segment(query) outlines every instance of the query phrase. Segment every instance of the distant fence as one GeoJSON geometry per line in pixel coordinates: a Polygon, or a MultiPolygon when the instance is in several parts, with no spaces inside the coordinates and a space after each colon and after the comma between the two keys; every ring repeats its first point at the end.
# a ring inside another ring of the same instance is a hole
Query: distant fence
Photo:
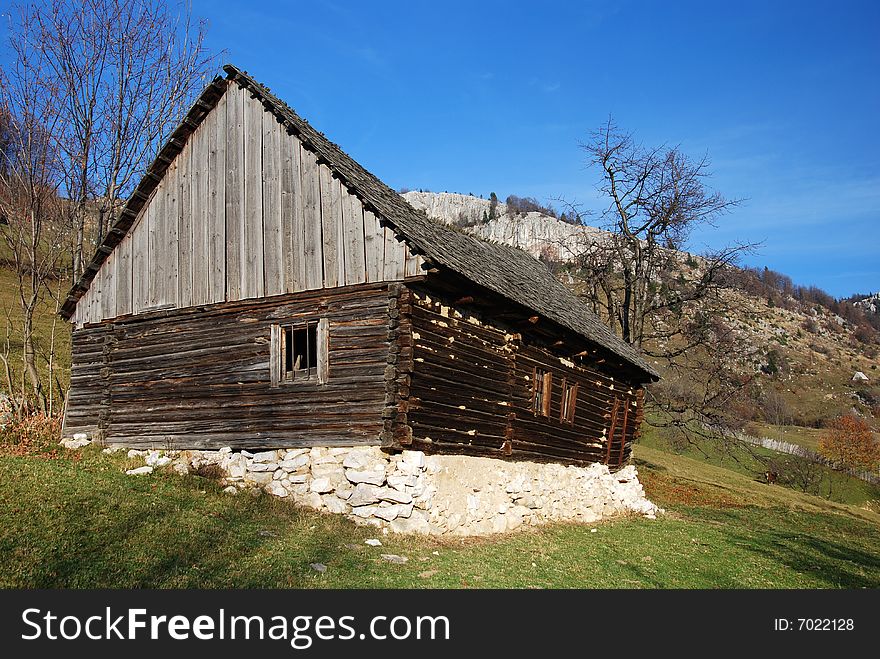
{"type": "Polygon", "coordinates": [[[804,458],[808,460],[828,466],[875,485],[880,485],[880,475],[875,472],[845,468],[840,468],[837,464],[818,453],[801,445],[768,438],[755,437],[744,433],[736,433],[737,439],[753,445],[760,446],[767,449],[804,458]]]}

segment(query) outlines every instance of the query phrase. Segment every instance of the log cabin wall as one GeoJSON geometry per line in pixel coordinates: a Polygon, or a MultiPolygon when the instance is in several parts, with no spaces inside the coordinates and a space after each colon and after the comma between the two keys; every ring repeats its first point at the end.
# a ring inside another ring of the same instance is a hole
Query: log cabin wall
{"type": "Polygon", "coordinates": [[[259,301],[215,304],[204,308],[154,313],[75,330],[72,383],[64,434],[85,432],[111,443],[134,447],[179,448],[345,446],[379,443],[383,428],[382,412],[385,406],[385,373],[389,352],[389,292],[386,284],[363,285],[279,296],[259,301]],[[271,383],[272,325],[295,325],[324,318],[328,319],[328,371],[325,385],[316,381],[271,383]]]}
{"type": "Polygon", "coordinates": [[[384,281],[396,281],[422,273],[422,257],[413,253],[337,176],[255,96],[234,81],[220,81],[223,90],[161,174],[150,175],[159,180],[118,245],[106,257],[70,317],[77,327],[131,314],[264,297],[309,290],[384,281]]]}
{"type": "Polygon", "coordinates": [[[408,396],[401,399],[400,408],[407,411],[406,421],[411,431],[408,445],[427,452],[468,454],[504,458],[584,464],[600,462],[616,467],[627,462],[642,419],[642,388],[614,378],[599,368],[579,364],[550,350],[526,332],[514,330],[497,321],[489,321],[426,289],[412,292],[412,372],[408,382],[408,396]],[[535,377],[543,374],[542,383],[536,394],[535,377]]]}

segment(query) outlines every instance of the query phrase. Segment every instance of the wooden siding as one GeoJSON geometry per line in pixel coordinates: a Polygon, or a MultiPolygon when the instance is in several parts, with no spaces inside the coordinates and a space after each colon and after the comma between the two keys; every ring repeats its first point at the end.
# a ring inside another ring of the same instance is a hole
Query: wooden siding
{"type": "Polygon", "coordinates": [[[172,309],[364,283],[396,281],[422,274],[422,257],[413,253],[340,180],[245,89],[231,82],[227,90],[191,135],[140,212],[130,230],[97,273],[88,291],[82,296],[71,319],[77,326],[160,309],[172,309]]]}
{"type": "Polygon", "coordinates": [[[269,300],[217,304],[201,309],[160,312],[75,330],[72,381],[64,433],[87,432],[114,443],[137,447],[218,448],[224,446],[243,448],[378,444],[383,430],[382,412],[385,406],[385,373],[389,352],[388,285],[363,284],[359,286],[286,295],[269,300]],[[316,381],[285,383],[272,387],[270,363],[271,326],[325,318],[328,341],[326,384],[316,381]]]}
{"type": "Polygon", "coordinates": [[[627,460],[642,417],[641,389],[629,386],[596,369],[581,366],[523,338],[522,334],[483,320],[427,293],[415,293],[411,306],[412,369],[399,396],[398,409],[407,414],[401,421],[411,429],[410,437],[398,429],[392,441],[386,430],[384,443],[399,448],[409,446],[430,452],[470,454],[501,458],[560,461],[576,464],[603,462],[616,468],[627,460]],[[533,406],[534,379],[537,371],[548,372],[549,397],[538,404],[538,413],[533,406]],[[562,418],[564,384],[576,385],[574,418],[571,424],[562,418]]]}

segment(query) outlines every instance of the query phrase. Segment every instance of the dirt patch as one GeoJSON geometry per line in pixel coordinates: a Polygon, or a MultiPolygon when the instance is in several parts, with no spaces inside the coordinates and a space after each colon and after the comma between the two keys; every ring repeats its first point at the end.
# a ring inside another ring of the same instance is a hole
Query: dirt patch
{"type": "Polygon", "coordinates": [[[655,472],[643,471],[640,475],[641,482],[649,499],[661,505],[679,505],[699,507],[724,508],[741,508],[747,506],[744,502],[728,495],[716,488],[697,485],[691,482],[687,482],[655,472]]]}

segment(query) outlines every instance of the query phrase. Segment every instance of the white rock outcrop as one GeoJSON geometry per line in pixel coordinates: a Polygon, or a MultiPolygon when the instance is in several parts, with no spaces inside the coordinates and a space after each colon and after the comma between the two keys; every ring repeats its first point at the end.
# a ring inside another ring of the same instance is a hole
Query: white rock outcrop
{"type": "Polygon", "coordinates": [[[559,260],[570,260],[584,253],[590,246],[602,240],[608,233],[594,227],[570,224],[540,212],[515,212],[499,201],[495,211],[496,217],[488,222],[484,221],[489,212],[490,200],[456,193],[437,193],[410,191],[402,195],[408,203],[418,210],[424,211],[427,216],[446,223],[462,226],[469,232],[482,238],[520,248],[536,257],[543,255],[559,260]]]}

